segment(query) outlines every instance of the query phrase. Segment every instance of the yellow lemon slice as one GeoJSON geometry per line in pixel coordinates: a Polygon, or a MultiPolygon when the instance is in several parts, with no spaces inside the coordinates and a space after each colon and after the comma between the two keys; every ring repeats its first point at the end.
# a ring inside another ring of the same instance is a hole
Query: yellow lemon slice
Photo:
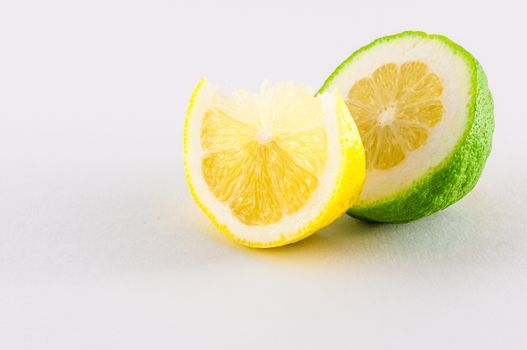
{"type": "Polygon", "coordinates": [[[237,242],[250,247],[274,247],[291,243],[306,237],[332,222],[346,211],[359,196],[365,178],[365,159],[363,146],[356,126],[344,101],[337,92],[324,93],[314,97],[312,89],[290,83],[263,83],[259,92],[255,94],[244,90],[236,90],[229,96],[203,79],[193,93],[186,117],[184,133],[185,169],[188,182],[194,198],[200,207],[216,226],[237,242]]]}

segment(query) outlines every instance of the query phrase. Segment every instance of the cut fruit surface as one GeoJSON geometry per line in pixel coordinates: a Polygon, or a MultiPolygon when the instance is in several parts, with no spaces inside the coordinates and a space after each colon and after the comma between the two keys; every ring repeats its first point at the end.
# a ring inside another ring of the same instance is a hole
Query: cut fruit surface
{"type": "Polygon", "coordinates": [[[442,84],[440,79],[435,73],[431,73],[425,63],[418,61],[411,61],[400,64],[392,63],[384,64],[375,70],[370,77],[366,77],[356,82],[349,91],[347,102],[351,113],[359,127],[366,150],[367,163],[370,168],[387,169],[394,167],[406,158],[406,154],[419,148],[427,141],[430,129],[440,121],[443,114],[443,104],[440,98],[442,93],[442,84]]]}
{"type": "Polygon", "coordinates": [[[191,100],[185,124],[185,165],[188,181],[194,197],[200,206],[216,225],[239,243],[256,247],[272,247],[294,242],[313,233],[338,217],[357,199],[364,180],[365,165],[364,150],[356,127],[342,98],[336,93],[326,93],[313,98],[313,92],[308,88],[287,83],[270,84],[265,82],[257,95],[238,89],[230,96],[224,94],[217,88],[203,80],[196,89],[191,100]]]}
{"type": "Polygon", "coordinates": [[[372,221],[407,222],[440,210],[460,199],[475,186],[490,152],[494,121],[492,100],[485,75],[479,64],[467,51],[443,36],[426,34],[421,32],[405,32],[400,34],[381,38],[354,53],[336,69],[320,90],[336,89],[345,97],[346,103],[359,129],[365,147],[367,168],[365,185],[359,200],[349,213],[354,216],[372,221]]]}

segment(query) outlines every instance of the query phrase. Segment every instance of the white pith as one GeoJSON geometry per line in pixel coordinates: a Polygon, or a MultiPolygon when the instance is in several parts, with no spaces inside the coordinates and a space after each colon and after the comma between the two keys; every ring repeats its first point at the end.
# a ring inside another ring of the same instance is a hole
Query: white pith
{"type": "MultiPolygon", "coordinates": [[[[437,39],[414,36],[407,36],[380,43],[361,52],[346,65],[328,85],[328,89],[337,89],[346,99],[350,89],[358,80],[372,75],[373,71],[382,65],[391,62],[400,64],[411,61],[422,61],[427,65],[430,71],[436,73],[440,77],[443,87],[443,92],[441,97],[444,107],[444,113],[440,122],[429,130],[428,141],[421,147],[414,151],[407,153],[405,159],[394,167],[387,170],[367,169],[365,183],[357,206],[391,197],[408,189],[413,183],[421,178],[451,154],[467,126],[469,103],[472,95],[471,86],[471,71],[464,59],[445,43],[437,39]]],[[[390,116],[382,116],[384,121],[390,116]]]]}
{"type": "MultiPolygon", "coordinates": [[[[228,230],[238,238],[250,242],[267,243],[294,239],[299,232],[320,215],[332,197],[335,184],[342,169],[342,153],[336,105],[336,97],[329,93],[320,94],[316,98],[322,101],[324,112],[323,118],[328,140],[328,154],[325,168],[319,179],[319,184],[306,204],[298,211],[291,215],[284,215],[278,222],[265,226],[258,226],[243,224],[232,212],[228,205],[220,201],[213,195],[203,177],[202,164],[203,152],[200,140],[200,129],[203,116],[209,107],[218,104],[224,96],[221,91],[206,81],[195,98],[193,106],[188,116],[186,161],[191,184],[202,206],[206,208],[219,224],[226,226],[228,230]]],[[[257,139],[264,142],[272,136],[268,130],[260,128],[257,139]]],[[[271,103],[280,101],[265,101],[271,103]]]]}

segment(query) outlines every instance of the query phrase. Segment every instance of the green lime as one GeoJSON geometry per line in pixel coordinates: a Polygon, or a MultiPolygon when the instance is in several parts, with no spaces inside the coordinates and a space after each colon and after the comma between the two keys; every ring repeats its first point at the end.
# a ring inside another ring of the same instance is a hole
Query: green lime
{"type": "Polygon", "coordinates": [[[350,215],[367,221],[386,222],[408,222],[436,212],[456,202],[472,190],[480,176],[490,152],[494,126],[493,103],[486,76],[477,60],[462,47],[442,35],[431,35],[421,32],[405,32],[378,39],[354,53],[339,66],[326,81],[319,91],[337,90],[344,96],[347,105],[359,129],[366,153],[366,181],[358,203],[348,211],[350,215]]]}

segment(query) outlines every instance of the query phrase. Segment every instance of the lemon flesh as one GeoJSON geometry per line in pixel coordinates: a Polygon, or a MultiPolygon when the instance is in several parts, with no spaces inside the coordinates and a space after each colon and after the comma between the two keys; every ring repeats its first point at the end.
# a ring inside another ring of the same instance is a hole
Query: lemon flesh
{"type": "Polygon", "coordinates": [[[358,131],[342,98],[337,94],[326,94],[315,97],[310,89],[288,83],[264,84],[257,95],[243,90],[236,90],[231,97],[205,81],[201,81],[195,91],[187,115],[185,127],[185,167],[190,188],[198,204],[218,227],[239,243],[254,247],[272,247],[294,242],[313,233],[343,214],[358,197],[364,179],[365,167],[364,151],[358,131]]]}
{"type": "Polygon", "coordinates": [[[428,215],[445,208],[462,198],[474,187],[481,174],[490,151],[494,124],[492,99],[484,72],[476,59],[465,50],[445,37],[417,32],[405,32],[400,34],[381,38],[354,53],[336,69],[320,90],[336,89],[343,94],[352,116],[357,124],[364,144],[367,162],[366,181],[359,201],[347,212],[351,215],[369,221],[392,222],[407,222],[428,215]]]}
{"type": "Polygon", "coordinates": [[[318,178],[325,169],[327,149],[327,136],[320,119],[323,114],[322,106],[316,99],[307,99],[308,104],[300,106],[306,128],[302,130],[296,130],[294,118],[284,118],[271,126],[265,125],[256,125],[249,120],[235,119],[217,106],[211,107],[204,115],[201,131],[201,142],[205,155],[202,160],[203,175],[209,188],[218,200],[228,205],[235,216],[247,225],[267,225],[277,222],[285,215],[293,214],[303,207],[318,186],[318,178]]]}

